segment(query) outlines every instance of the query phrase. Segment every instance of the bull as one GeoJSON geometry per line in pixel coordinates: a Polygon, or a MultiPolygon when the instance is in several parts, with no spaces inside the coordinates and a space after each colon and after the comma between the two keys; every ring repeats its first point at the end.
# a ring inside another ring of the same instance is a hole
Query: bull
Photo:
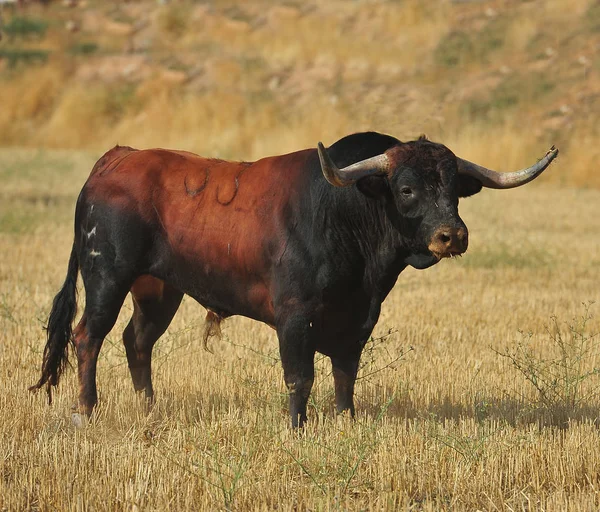
{"type": "Polygon", "coordinates": [[[458,212],[459,198],[477,194],[483,187],[501,189],[521,186],[537,177],[559,153],[554,147],[536,164],[517,172],[499,173],[455,156],[447,147],[424,138],[404,143],[390,136],[371,132],[348,135],[326,149],[320,142],[318,147],[250,162],[235,162],[205,158],[187,152],[158,149],[141,150],[117,146],[106,153],[94,166],[78,198],[75,211],[74,239],[65,282],[55,297],[48,320],[41,376],[31,390],[47,386],[50,400],[52,387],[57,385],[68,361],[69,345],[73,343],[78,364],[79,412],[89,416],[97,402],[96,367],[103,340],[112,328],[128,292],[134,303],[132,318],[122,334],[133,385],[151,402],[154,396],[151,371],[152,348],[170,323],[186,293],[208,310],[203,342],[218,332],[221,320],[238,314],[264,323],[276,329],[293,428],[305,424],[307,404],[314,377],[314,356],[317,351],[331,358],[337,412],[355,413],[353,394],[361,353],[378,320],[382,303],[407,265],[421,270],[468,250],[468,231],[458,212]],[[75,329],[77,272],[81,272],[85,293],[85,309],[75,329]]]}

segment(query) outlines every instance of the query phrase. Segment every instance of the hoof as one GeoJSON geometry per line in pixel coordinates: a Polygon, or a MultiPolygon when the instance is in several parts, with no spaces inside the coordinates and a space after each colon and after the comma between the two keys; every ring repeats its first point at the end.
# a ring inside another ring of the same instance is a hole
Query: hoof
{"type": "Polygon", "coordinates": [[[140,390],[136,392],[137,398],[139,403],[143,408],[146,414],[150,414],[151,413],[155,403],[154,394],[149,394],[144,390],[140,390]]]}
{"type": "Polygon", "coordinates": [[[74,427],[79,428],[85,428],[88,422],[88,418],[85,414],[77,413],[72,413],[71,416],[71,420],[74,427]]]}

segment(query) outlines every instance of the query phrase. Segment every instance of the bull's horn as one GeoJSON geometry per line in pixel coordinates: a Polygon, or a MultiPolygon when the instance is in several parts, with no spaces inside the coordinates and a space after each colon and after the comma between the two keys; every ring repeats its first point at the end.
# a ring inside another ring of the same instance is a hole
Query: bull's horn
{"type": "Polygon", "coordinates": [[[387,173],[390,167],[390,159],[385,153],[357,162],[341,169],[339,169],[331,159],[327,151],[320,141],[318,144],[318,150],[322,171],[325,178],[329,183],[337,187],[342,187],[351,185],[361,178],[371,175],[387,173]]]}
{"type": "Polygon", "coordinates": [[[528,168],[513,172],[507,173],[500,173],[486,168],[463,159],[457,157],[458,173],[469,175],[480,181],[484,187],[496,189],[505,189],[517,187],[525,184],[531,181],[541,174],[558,155],[558,149],[552,146],[545,156],[535,164],[528,168]]]}

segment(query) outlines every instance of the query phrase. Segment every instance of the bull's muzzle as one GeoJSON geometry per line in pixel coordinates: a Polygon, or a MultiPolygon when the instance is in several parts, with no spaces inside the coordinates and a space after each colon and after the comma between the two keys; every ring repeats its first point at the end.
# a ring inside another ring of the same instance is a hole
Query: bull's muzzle
{"type": "Polygon", "coordinates": [[[468,246],[468,232],[465,226],[453,227],[444,225],[435,230],[428,248],[438,259],[460,255],[466,251],[468,246]]]}

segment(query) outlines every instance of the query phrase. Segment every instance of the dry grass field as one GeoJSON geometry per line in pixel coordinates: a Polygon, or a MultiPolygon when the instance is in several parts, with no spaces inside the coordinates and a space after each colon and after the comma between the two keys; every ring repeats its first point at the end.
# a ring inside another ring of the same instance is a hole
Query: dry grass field
{"type": "MultiPolygon", "coordinates": [[[[462,202],[460,211],[471,232],[471,247],[462,259],[444,262],[426,271],[406,270],[384,305],[382,317],[363,357],[357,390],[357,420],[334,416],[333,385],[328,360],[320,359],[305,433],[291,432],[275,334],[268,328],[240,317],[226,320],[223,340],[212,340],[213,354],[203,351],[200,341],[204,314],[201,307],[187,298],[165,337],[157,344],[154,369],[158,403],[148,415],[132,389],[120,335],[132,310],[128,304],[104,345],[99,364],[100,406],[92,422],[80,430],[71,425],[70,408],[76,398],[76,373],[68,371],[50,407],[43,392],[32,396],[26,389],[37,379],[44,339],[43,328],[52,298],[63,279],[72,238],[72,213],[75,197],[95,158],[89,153],[8,149],[0,151],[0,383],[0,510],[472,510],[596,510],[600,505],[599,348],[597,303],[588,307],[593,318],[582,325],[587,302],[599,299],[600,227],[597,220],[600,192],[533,184],[513,191],[486,191],[462,202]]],[[[568,161],[561,158],[548,172],[563,173],[568,161]]]]}
{"type": "Polygon", "coordinates": [[[0,48],[0,511],[121,510],[125,511],[166,510],[500,510],[591,511],[600,509],[600,334],[600,143],[600,5],[597,0],[505,0],[421,2],[416,0],[244,1],[106,2],[87,0],[72,8],[57,0],[46,7],[1,7],[3,37],[0,48]],[[70,248],[75,199],[95,160],[113,144],[174,147],[225,158],[252,159],[325,143],[366,128],[386,132],[405,140],[424,132],[463,157],[505,171],[532,164],[553,143],[562,153],[539,181],[516,190],[484,192],[461,202],[460,212],[470,231],[467,255],[422,271],[407,269],[384,304],[380,321],[364,353],[356,390],[357,420],[334,416],[332,367],[319,356],[307,427],[302,433],[291,431],[276,337],[270,328],[236,316],[224,322],[223,339],[211,341],[212,354],[201,349],[204,310],[188,297],[154,352],[155,406],[149,413],[134,393],[120,336],[133,309],[127,301],[118,322],[104,344],[99,363],[99,409],[84,429],[71,424],[71,407],[76,399],[76,373],[68,370],[49,407],[44,393],[30,394],[27,389],[39,376],[47,317],[53,297],[64,280],[70,248]]]}

